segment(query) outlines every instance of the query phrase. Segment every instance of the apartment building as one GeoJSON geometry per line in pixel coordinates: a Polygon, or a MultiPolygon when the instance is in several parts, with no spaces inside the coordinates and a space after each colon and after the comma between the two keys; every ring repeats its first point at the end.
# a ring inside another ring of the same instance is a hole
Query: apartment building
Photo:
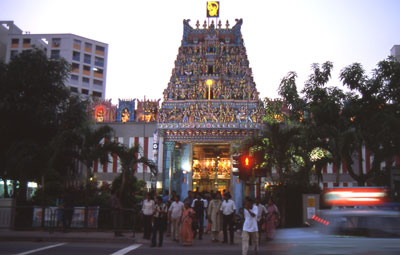
{"type": "Polygon", "coordinates": [[[400,62],[400,45],[394,45],[391,50],[391,56],[395,57],[396,60],[400,62]]]}
{"type": "Polygon", "coordinates": [[[22,51],[30,50],[34,47],[39,48],[44,50],[49,58],[54,59],[64,58],[71,66],[71,73],[69,79],[66,84],[73,92],[85,97],[91,96],[105,99],[108,45],[98,41],[72,34],[31,34],[23,31],[15,25],[13,21],[0,21],[0,61],[7,62],[22,51]]]}

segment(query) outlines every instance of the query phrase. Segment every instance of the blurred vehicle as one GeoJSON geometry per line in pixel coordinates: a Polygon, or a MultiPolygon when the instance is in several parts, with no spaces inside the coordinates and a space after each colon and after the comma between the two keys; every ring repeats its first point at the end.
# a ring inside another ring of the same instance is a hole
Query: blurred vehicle
{"type": "Polygon", "coordinates": [[[312,219],[312,225],[318,229],[322,233],[337,235],[346,235],[376,237],[400,237],[400,213],[398,205],[388,203],[387,189],[374,187],[363,187],[361,188],[342,188],[328,189],[323,192],[323,198],[325,205],[332,206],[332,209],[320,210],[312,219]]]}

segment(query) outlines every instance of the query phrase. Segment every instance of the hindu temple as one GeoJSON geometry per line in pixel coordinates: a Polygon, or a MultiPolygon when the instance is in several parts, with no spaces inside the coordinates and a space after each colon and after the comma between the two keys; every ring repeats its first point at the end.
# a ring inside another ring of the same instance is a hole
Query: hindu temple
{"type": "MultiPolygon", "coordinates": [[[[201,191],[230,191],[239,200],[242,196],[242,183],[232,172],[232,147],[235,142],[258,132],[262,126],[263,109],[249,63],[241,31],[243,20],[238,18],[232,28],[227,20],[223,26],[221,20],[217,23],[205,21],[202,26],[198,20],[192,27],[189,20],[183,20],[183,36],[170,78],[162,94],[162,101],[160,106],[160,100],[119,100],[119,105],[112,105],[110,101],[97,101],[92,105],[91,114],[98,124],[105,123],[113,127],[116,132],[116,140],[129,146],[139,144],[142,149],[143,155],[157,162],[158,168],[158,175],[154,177],[146,167],[138,166],[137,176],[150,183],[156,183],[157,188],[173,190],[185,197],[188,190],[201,191]]],[[[95,163],[95,174],[99,180],[109,181],[120,171],[117,157],[104,167],[95,163]]]]}

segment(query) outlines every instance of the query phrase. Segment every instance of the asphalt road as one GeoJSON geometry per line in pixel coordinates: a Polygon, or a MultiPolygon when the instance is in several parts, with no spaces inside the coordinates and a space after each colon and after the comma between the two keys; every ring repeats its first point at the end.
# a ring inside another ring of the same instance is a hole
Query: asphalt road
{"type": "MultiPolygon", "coordinates": [[[[5,242],[0,242],[0,255],[7,254],[25,255],[29,254],[52,255],[77,255],[81,254],[90,255],[140,255],[144,254],[169,255],[182,255],[186,254],[195,255],[211,255],[216,254],[221,255],[225,255],[241,254],[241,246],[240,242],[234,245],[213,244],[206,240],[201,241],[195,240],[194,246],[190,247],[183,247],[174,243],[167,243],[161,248],[151,248],[148,243],[137,244],[121,243],[99,243],[71,242],[67,243],[57,242],[19,242],[15,241],[5,242]]],[[[318,235],[308,236],[299,236],[293,235],[270,242],[262,242],[260,249],[259,254],[278,255],[288,254],[293,255],[301,254],[308,255],[345,255],[350,254],[369,255],[373,254],[386,255],[396,255],[400,254],[400,239],[380,238],[365,238],[322,236],[318,235]]],[[[249,255],[254,253],[249,251],[249,255]]]]}

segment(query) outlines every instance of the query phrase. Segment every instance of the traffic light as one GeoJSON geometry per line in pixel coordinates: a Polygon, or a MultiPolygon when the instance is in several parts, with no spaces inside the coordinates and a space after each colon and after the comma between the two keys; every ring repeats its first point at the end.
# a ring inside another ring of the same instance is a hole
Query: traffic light
{"type": "Polygon", "coordinates": [[[253,162],[253,158],[250,156],[246,154],[241,154],[243,155],[234,155],[232,156],[233,162],[232,161],[233,171],[233,175],[238,176],[243,180],[246,180],[250,178],[252,174],[253,162]]]}
{"type": "Polygon", "coordinates": [[[253,158],[251,156],[247,155],[242,155],[241,158],[241,166],[243,170],[247,171],[252,170],[253,164],[253,158]]]}
{"type": "Polygon", "coordinates": [[[233,155],[232,158],[232,169],[233,175],[237,176],[239,175],[240,163],[240,157],[242,156],[238,155],[233,155]]]}

